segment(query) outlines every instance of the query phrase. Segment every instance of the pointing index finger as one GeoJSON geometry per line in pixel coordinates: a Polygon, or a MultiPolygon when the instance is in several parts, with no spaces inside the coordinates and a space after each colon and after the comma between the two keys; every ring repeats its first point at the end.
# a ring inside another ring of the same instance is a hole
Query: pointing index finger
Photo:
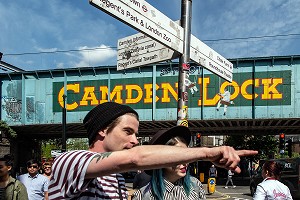
{"type": "Polygon", "coordinates": [[[240,156],[252,156],[258,154],[258,151],[254,150],[236,150],[237,155],[240,156]]]}

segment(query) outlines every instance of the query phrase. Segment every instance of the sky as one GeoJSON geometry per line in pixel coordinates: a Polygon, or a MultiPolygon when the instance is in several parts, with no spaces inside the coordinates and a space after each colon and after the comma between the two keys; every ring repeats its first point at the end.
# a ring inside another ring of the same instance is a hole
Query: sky
{"type": "MultiPolygon", "coordinates": [[[[106,66],[117,64],[117,40],[137,33],[139,32],[109,15],[89,4],[89,0],[51,0],[47,1],[33,0],[16,0],[10,1],[0,0],[0,50],[3,54],[2,60],[17,67],[30,71],[66,68],[106,66]]],[[[300,0],[192,0],[192,18],[191,33],[224,57],[228,59],[257,57],[300,55],[300,0]]],[[[147,2],[174,21],[180,19],[181,11],[181,0],[147,0],[147,2]]]]}

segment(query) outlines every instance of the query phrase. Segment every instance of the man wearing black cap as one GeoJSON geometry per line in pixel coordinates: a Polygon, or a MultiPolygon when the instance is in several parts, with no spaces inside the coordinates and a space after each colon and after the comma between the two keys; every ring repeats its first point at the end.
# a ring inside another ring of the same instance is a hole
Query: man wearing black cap
{"type": "Polygon", "coordinates": [[[219,167],[235,170],[238,174],[241,170],[237,165],[240,160],[239,156],[257,155],[257,151],[245,150],[241,150],[237,151],[230,147],[225,146],[212,148],[184,148],[162,145],[149,145],[137,146],[138,142],[136,135],[138,132],[139,120],[137,112],[128,106],[112,102],[108,102],[99,105],[92,109],[86,116],[83,121],[84,125],[87,130],[90,145],[89,150],[80,150],[65,153],[55,159],[52,169],[52,176],[49,188],[49,199],[123,199],[127,199],[128,195],[123,177],[117,173],[135,170],[150,169],[173,166],[176,164],[193,162],[200,159],[210,161],[219,167]]]}

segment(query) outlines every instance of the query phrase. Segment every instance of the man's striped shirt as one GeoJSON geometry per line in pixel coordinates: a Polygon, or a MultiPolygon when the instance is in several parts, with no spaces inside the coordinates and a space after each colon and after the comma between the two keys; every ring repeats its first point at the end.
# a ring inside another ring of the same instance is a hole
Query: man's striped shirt
{"type": "Polygon", "coordinates": [[[65,153],[55,159],[54,163],[52,167],[52,177],[50,181],[49,190],[49,199],[57,200],[70,199],[86,200],[103,199],[120,199],[120,191],[123,199],[128,199],[128,193],[125,185],[125,181],[121,174],[113,174],[108,176],[104,176],[88,180],[84,179],[88,166],[91,161],[98,153],[89,151],[82,150],[78,150],[65,153]]]}

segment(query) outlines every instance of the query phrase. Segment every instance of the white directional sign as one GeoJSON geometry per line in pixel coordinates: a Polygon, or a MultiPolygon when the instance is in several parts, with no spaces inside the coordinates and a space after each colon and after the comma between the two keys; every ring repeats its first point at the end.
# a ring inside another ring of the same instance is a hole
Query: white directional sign
{"type": "MultiPolygon", "coordinates": [[[[161,43],[162,44],[181,54],[183,53],[183,28],[178,23],[174,22],[166,16],[145,1],[141,0],[90,0],[90,3],[94,6],[120,20],[139,31],[140,31],[153,39],[159,42],[154,44],[150,41],[147,41],[139,43],[134,47],[124,47],[124,52],[120,52],[120,57],[118,57],[118,69],[121,69],[138,66],[163,61],[163,58],[159,59],[159,52],[162,47],[157,44],[161,43]],[[139,54],[134,51],[140,50],[146,45],[150,45],[156,46],[151,49],[156,51],[156,53],[147,52],[147,55],[143,54],[145,59],[137,56],[139,54]],[[132,57],[135,55],[136,59],[132,57]],[[130,56],[132,60],[129,60],[130,56]]],[[[192,34],[191,37],[190,58],[194,61],[208,70],[231,82],[232,78],[233,65],[227,60],[205,44],[194,36],[192,34]]],[[[167,53],[171,55],[171,52],[167,53]]]]}
{"type": "MultiPolygon", "coordinates": [[[[118,45],[117,70],[124,70],[122,69],[137,67],[149,64],[161,62],[167,60],[171,60],[179,57],[179,54],[170,49],[165,46],[141,33],[140,33],[118,40],[118,45]]],[[[232,82],[232,73],[233,67],[232,63],[227,60],[194,36],[192,34],[191,39],[190,58],[195,62],[228,81],[232,82]]]]}
{"type": "Polygon", "coordinates": [[[151,64],[173,59],[178,58],[179,55],[180,54],[160,43],[141,33],[140,33],[118,40],[118,47],[117,66],[117,70],[123,70],[127,68],[139,67],[144,65],[151,64]]]}
{"type": "Polygon", "coordinates": [[[90,3],[94,6],[118,19],[139,31],[140,31],[170,48],[181,53],[183,52],[183,29],[175,29],[179,26],[165,15],[164,15],[145,1],[141,0],[94,0],[90,0],[90,3]],[[160,21],[168,22],[168,26],[160,26],[160,21]]]}
{"type": "Polygon", "coordinates": [[[221,77],[230,82],[232,82],[232,80],[233,64],[212,49],[194,36],[192,34],[191,37],[190,59],[214,73],[221,77]]]}

